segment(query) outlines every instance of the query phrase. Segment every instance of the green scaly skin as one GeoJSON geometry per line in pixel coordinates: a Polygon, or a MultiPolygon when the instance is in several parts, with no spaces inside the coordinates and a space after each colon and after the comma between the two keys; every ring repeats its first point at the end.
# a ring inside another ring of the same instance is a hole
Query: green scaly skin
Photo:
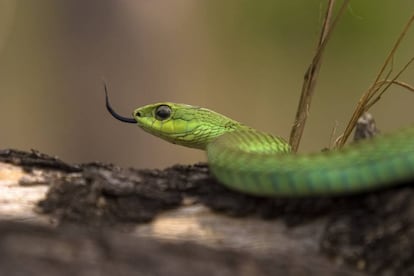
{"type": "MultiPolygon", "coordinates": [[[[304,155],[298,155],[290,153],[290,146],[285,140],[253,129],[213,111],[203,108],[188,105],[165,102],[139,107],[133,113],[133,117],[128,122],[135,120],[138,126],[150,133],[172,143],[207,151],[209,166],[213,175],[223,184],[232,189],[255,195],[274,197],[330,196],[368,191],[391,185],[414,177],[414,128],[410,128],[388,136],[381,136],[346,147],[342,150],[304,155]],[[160,105],[170,113],[157,114],[160,105]]],[[[107,98],[107,109],[114,115],[107,98]]]]}

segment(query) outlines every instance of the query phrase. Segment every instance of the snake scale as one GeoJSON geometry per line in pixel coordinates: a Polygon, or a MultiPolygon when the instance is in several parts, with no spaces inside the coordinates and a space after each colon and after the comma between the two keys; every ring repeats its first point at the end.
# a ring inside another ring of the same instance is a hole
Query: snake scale
{"type": "Polygon", "coordinates": [[[206,151],[210,170],[219,182],[232,189],[248,194],[273,197],[335,196],[373,190],[392,185],[414,177],[414,128],[408,128],[390,135],[377,136],[376,138],[362,141],[339,150],[309,154],[293,154],[289,145],[284,139],[256,130],[209,109],[189,105],[166,102],[147,105],[134,110],[131,118],[121,116],[114,111],[109,103],[108,94],[105,87],[107,109],[113,117],[123,122],[136,124],[145,131],[172,143],[206,151]]]}

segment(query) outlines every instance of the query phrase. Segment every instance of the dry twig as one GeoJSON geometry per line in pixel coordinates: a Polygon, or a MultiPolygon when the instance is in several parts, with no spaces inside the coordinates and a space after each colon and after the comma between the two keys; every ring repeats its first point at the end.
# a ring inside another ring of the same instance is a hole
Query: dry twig
{"type": "Polygon", "coordinates": [[[389,79],[393,69],[393,63],[394,55],[400,45],[408,30],[411,26],[414,21],[414,14],[411,17],[400,34],[393,47],[388,55],[375,80],[368,90],[364,93],[360,99],[354,112],[343,134],[338,138],[337,142],[336,147],[342,147],[350,135],[356,124],[359,117],[376,103],[380,100],[381,96],[387,91],[389,87],[393,84],[399,85],[409,90],[414,92],[414,88],[408,84],[401,82],[397,80],[400,76],[408,67],[414,61],[414,57],[409,60],[395,76],[391,79],[389,79]],[[388,66],[391,68],[387,74],[384,79],[383,75],[385,71],[388,66]]]}
{"type": "Polygon", "coordinates": [[[342,5],[337,15],[331,24],[331,21],[335,0],[329,0],[326,12],[325,13],[324,20],[316,52],[305,74],[301,95],[296,115],[294,124],[291,130],[290,138],[289,142],[292,146],[292,150],[296,152],[299,146],[300,140],[301,139],[309,112],[311,101],[313,95],[316,82],[321,64],[323,52],[334,28],[347,7],[349,0],[344,0],[342,5]]]}

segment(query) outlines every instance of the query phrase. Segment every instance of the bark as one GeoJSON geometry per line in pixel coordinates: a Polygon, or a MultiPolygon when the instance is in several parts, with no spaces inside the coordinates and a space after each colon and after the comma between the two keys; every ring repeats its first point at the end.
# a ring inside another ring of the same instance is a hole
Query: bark
{"type": "Polygon", "coordinates": [[[0,275],[24,275],[29,272],[37,272],[42,275],[165,275],[360,275],[359,273],[377,275],[414,275],[414,201],[414,190],[409,182],[385,190],[353,196],[328,198],[288,199],[273,199],[249,196],[226,189],[211,177],[205,164],[186,166],[174,166],[165,170],[140,170],[99,163],[72,165],[38,152],[24,152],[4,149],[0,154],[0,186],[5,183],[11,187],[14,180],[16,189],[48,188],[44,198],[32,202],[37,214],[25,212],[7,217],[9,222],[0,223],[0,275]],[[23,224],[10,222],[11,218],[40,222],[44,225],[23,224]],[[45,218],[54,220],[55,229],[45,222],[45,218]]]}

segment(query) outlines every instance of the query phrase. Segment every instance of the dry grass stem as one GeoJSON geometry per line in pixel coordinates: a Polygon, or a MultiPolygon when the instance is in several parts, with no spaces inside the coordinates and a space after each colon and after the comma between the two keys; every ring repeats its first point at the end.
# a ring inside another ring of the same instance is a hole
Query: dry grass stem
{"type": "Polygon", "coordinates": [[[300,98],[296,114],[294,123],[291,130],[289,142],[294,152],[296,152],[299,146],[309,112],[311,101],[315,88],[318,75],[322,60],[322,56],[334,28],[346,9],[346,8],[350,0],[344,0],[341,7],[334,20],[332,21],[333,8],[335,4],[335,0],[328,0],[328,5],[325,14],[321,32],[315,54],[305,74],[300,98]]]}
{"type": "Polygon", "coordinates": [[[414,61],[414,57],[410,59],[394,77],[390,79],[393,69],[393,62],[394,56],[402,41],[414,21],[414,16],[413,14],[407,22],[383,64],[375,80],[368,90],[363,94],[358,103],[353,114],[352,115],[344,132],[337,141],[336,146],[338,148],[343,146],[349,137],[356,124],[359,117],[381,99],[381,97],[388,89],[393,84],[401,86],[413,92],[413,87],[405,83],[397,80],[400,76],[409,66],[414,61]],[[385,77],[383,76],[387,67],[391,67],[385,77]]]}

